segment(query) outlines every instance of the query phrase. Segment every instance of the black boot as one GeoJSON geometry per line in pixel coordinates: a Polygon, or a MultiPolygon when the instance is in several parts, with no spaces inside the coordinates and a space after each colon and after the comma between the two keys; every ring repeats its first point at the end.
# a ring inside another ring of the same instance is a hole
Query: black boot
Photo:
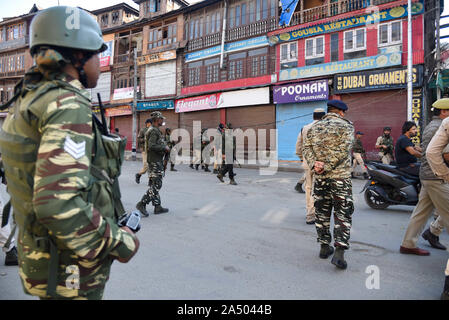
{"type": "Polygon", "coordinates": [[[139,173],[136,173],[135,178],[136,183],[139,184],[140,184],[140,180],[141,176],[139,173]]]}
{"type": "Polygon", "coordinates": [[[428,228],[422,235],[423,238],[428,241],[430,245],[434,248],[442,250],[446,250],[446,247],[439,242],[439,237],[435,235],[430,232],[430,228],[428,228]]]}
{"type": "Polygon", "coordinates": [[[17,251],[16,247],[13,247],[11,250],[6,253],[5,264],[7,266],[17,266],[18,264],[18,258],[17,251]]]}
{"type": "Polygon", "coordinates": [[[199,166],[199,164],[196,164],[195,167],[196,170],[198,170],[199,166]]]}
{"type": "Polygon", "coordinates": [[[234,179],[235,178],[231,178],[230,180],[230,184],[233,185],[237,185],[237,184],[234,179]]]}
{"type": "Polygon", "coordinates": [[[449,276],[446,276],[445,278],[445,282],[443,291],[440,297],[440,300],[449,300],[449,276]]]}
{"type": "Polygon", "coordinates": [[[205,165],[205,167],[204,171],[206,172],[210,172],[212,170],[209,170],[208,165],[205,165]]]}
{"type": "Polygon", "coordinates": [[[164,208],[160,205],[156,205],[158,206],[155,206],[154,210],[154,214],[160,214],[165,213],[169,211],[169,209],[165,208],[164,208]]]}
{"type": "Polygon", "coordinates": [[[295,190],[300,193],[305,193],[305,192],[302,188],[302,184],[298,182],[295,187],[295,190]]]}
{"type": "Polygon", "coordinates": [[[346,269],[347,267],[347,263],[344,259],[344,249],[340,247],[337,247],[335,251],[334,255],[331,261],[332,264],[341,269],[346,269]]]}
{"type": "Polygon", "coordinates": [[[319,257],[322,259],[326,259],[334,252],[334,248],[331,246],[327,244],[321,244],[321,248],[320,250],[319,257]]]}
{"type": "Polygon", "coordinates": [[[194,169],[193,164],[190,164],[189,167],[193,169],[194,169]]]}
{"type": "Polygon", "coordinates": [[[218,179],[223,183],[224,183],[223,177],[220,172],[217,176],[218,179]]]}
{"type": "Polygon", "coordinates": [[[139,211],[144,217],[148,217],[149,215],[149,214],[146,209],[146,205],[141,201],[137,203],[136,207],[139,211]]]}
{"type": "Polygon", "coordinates": [[[171,171],[175,171],[175,172],[179,170],[175,169],[174,168],[174,164],[171,164],[170,172],[171,171]]]}

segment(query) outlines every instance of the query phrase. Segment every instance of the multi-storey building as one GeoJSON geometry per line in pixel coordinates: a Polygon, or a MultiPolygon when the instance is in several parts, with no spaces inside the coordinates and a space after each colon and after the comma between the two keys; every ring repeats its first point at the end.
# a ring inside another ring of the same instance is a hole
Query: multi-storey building
{"type": "MultiPolygon", "coordinates": [[[[269,45],[267,33],[276,29],[279,9],[279,0],[229,0],[223,1],[207,0],[185,8],[185,35],[187,42],[185,50],[181,93],[183,97],[176,101],[176,112],[180,114],[180,126],[190,129],[194,120],[200,120],[203,128],[216,128],[219,123],[230,122],[235,128],[275,129],[275,106],[271,103],[269,86],[275,79],[275,48],[269,45]]],[[[259,148],[265,150],[270,143],[270,137],[268,133],[265,146],[259,148]]],[[[273,138],[271,144],[276,143],[273,138]]]]}
{"type": "MultiPolygon", "coordinates": [[[[377,160],[377,153],[374,147],[376,139],[381,134],[383,126],[391,126],[394,139],[400,137],[402,125],[407,118],[407,2],[386,0],[343,0],[321,4],[311,0],[304,0],[294,13],[289,27],[279,29],[269,33],[269,42],[276,47],[276,73],[279,80],[273,88],[273,99],[276,104],[276,115],[279,140],[278,150],[280,159],[295,159],[295,142],[300,128],[311,120],[311,114],[316,107],[326,107],[326,101],[329,97],[342,100],[349,105],[347,116],[354,124],[356,131],[364,132],[363,142],[369,158],[377,160]]],[[[424,5],[422,1],[413,1],[412,12],[413,79],[415,88],[413,94],[413,120],[421,121],[423,98],[424,30],[424,5]]]]}
{"type": "Polygon", "coordinates": [[[121,134],[128,137],[127,149],[132,150],[132,108],[134,93],[134,52],[137,56],[136,81],[137,92],[138,130],[142,126],[152,110],[168,110],[164,113],[167,117],[167,126],[178,127],[178,118],[174,112],[174,97],[179,94],[177,84],[180,74],[177,62],[177,50],[181,48],[181,43],[183,39],[183,21],[182,8],[188,4],[181,0],[149,1],[135,0],[140,7],[139,12],[124,4],[114,6],[93,11],[101,22],[102,16],[110,17],[117,11],[120,18],[132,13],[135,19],[114,25],[106,25],[103,29],[103,38],[109,45],[109,50],[102,54],[101,63],[102,72],[97,87],[91,91],[93,102],[98,103],[96,93],[100,91],[110,129],[118,128],[121,134]]]}
{"type": "MultiPolygon", "coordinates": [[[[12,97],[15,84],[22,78],[26,70],[32,66],[32,58],[29,52],[29,26],[31,21],[35,14],[39,9],[35,4],[28,13],[20,16],[9,18],[5,18],[0,23],[0,105],[4,103],[12,97]]],[[[6,117],[6,112],[0,113],[0,127],[3,122],[4,117],[6,117]]]]}

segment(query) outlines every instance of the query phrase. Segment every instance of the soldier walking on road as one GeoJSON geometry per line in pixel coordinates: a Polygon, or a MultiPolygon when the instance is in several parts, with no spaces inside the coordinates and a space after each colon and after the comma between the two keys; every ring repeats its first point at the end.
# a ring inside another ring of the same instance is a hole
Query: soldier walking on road
{"type": "Polygon", "coordinates": [[[147,133],[151,125],[152,120],[148,118],[145,122],[145,127],[141,128],[139,132],[138,139],[138,147],[142,152],[142,158],[143,166],[140,172],[135,174],[136,183],[140,184],[140,179],[143,174],[147,173],[148,169],[147,155],[146,144],[147,133]]]}
{"type": "Polygon", "coordinates": [[[391,136],[391,128],[389,127],[384,127],[383,130],[383,135],[378,137],[376,143],[375,148],[380,150],[379,151],[379,155],[382,161],[382,163],[386,164],[390,164],[393,160],[394,148],[393,139],[391,136]]]}
{"type": "Polygon", "coordinates": [[[221,146],[222,161],[221,169],[217,177],[220,181],[224,183],[223,177],[229,172],[230,184],[233,185],[237,185],[234,178],[235,174],[234,175],[233,164],[236,157],[236,137],[233,135],[231,123],[227,123],[225,129],[222,133],[221,146]]]}
{"type": "Polygon", "coordinates": [[[152,202],[154,209],[154,214],[159,214],[168,212],[168,209],[162,207],[159,192],[162,187],[162,182],[164,169],[163,160],[165,153],[170,152],[170,149],[165,142],[159,127],[163,125],[163,121],[165,118],[160,111],[156,111],[151,114],[152,122],[152,126],[148,132],[148,141],[147,158],[149,170],[149,188],[140,201],[137,203],[136,207],[144,216],[148,217],[149,215],[146,209],[146,205],[152,202]]]}
{"type": "Polygon", "coordinates": [[[314,202],[316,218],[316,225],[318,240],[321,244],[320,258],[326,259],[335,251],[331,245],[330,220],[333,208],[334,210],[334,241],[336,249],[331,262],[339,268],[346,269],[347,263],[344,259],[344,250],[349,248],[350,231],[352,223],[352,216],[354,209],[352,191],[350,152],[353,144],[354,136],[354,127],[349,120],[343,119],[348,106],[340,100],[331,100],[327,102],[329,112],[324,117],[310,128],[303,146],[303,154],[309,167],[314,170],[315,177],[314,188],[314,202]]]}
{"type": "Polygon", "coordinates": [[[314,203],[312,195],[313,185],[313,171],[309,167],[303,157],[303,149],[304,141],[307,136],[307,134],[310,129],[315,123],[323,118],[325,114],[325,110],[320,108],[314,109],[313,118],[313,122],[303,127],[298,136],[296,146],[296,153],[303,161],[303,165],[305,181],[306,205],[306,224],[315,224],[315,214],[314,203]]]}
{"type": "MultiPolygon", "coordinates": [[[[176,142],[175,141],[171,139],[171,131],[170,127],[165,129],[164,140],[168,147],[172,150],[176,144],[176,142]]],[[[172,171],[176,172],[177,170],[174,168],[176,159],[176,152],[171,152],[166,154],[166,160],[163,160],[170,163],[170,171],[172,171]]]]}
{"type": "Polygon", "coordinates": [[[120,199],[119,179],[126,141],[107,132],[106,124],[102,123],[92,114],[90,96],[86,89],[96,87],[100,72],[99,53],[107,49],[99,25],[89,13],[81,9],[63,6],[57,6],[41,11],[34,17],[30,27],[30,52],[36,64],[27,71],[23,79],[16,85],[14,97],[6,104],[10,109],[0,134],[0,147],[15,220],[19,229],[17,245],[19,260],[19,273],[25,293],[45,299],[101,299],[113,260],[128,262],[138,250],[139,243],[130,228],[118,226],[118,217],[125,212],[120,199]],[[69,28],[67,21],[73,20],[73,15],[79,19],[79,28],[69,28]]]}

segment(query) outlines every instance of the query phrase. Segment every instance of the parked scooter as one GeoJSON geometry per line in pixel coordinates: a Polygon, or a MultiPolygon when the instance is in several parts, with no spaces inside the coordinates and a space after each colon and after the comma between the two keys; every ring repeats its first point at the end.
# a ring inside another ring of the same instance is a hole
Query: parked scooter
{"type": "Polygon", "coordinates": [[[385,209],[391,205],[410,205],[414,206],[417,204],[419,192],[421,187],[419,177],[411,175],[399,170],[397,166],[375,162],[371,162],[366,164],[366,165],[370,178],[361,192],[365,192],[364,197],[367,204],[374,209],[385,209]]]}

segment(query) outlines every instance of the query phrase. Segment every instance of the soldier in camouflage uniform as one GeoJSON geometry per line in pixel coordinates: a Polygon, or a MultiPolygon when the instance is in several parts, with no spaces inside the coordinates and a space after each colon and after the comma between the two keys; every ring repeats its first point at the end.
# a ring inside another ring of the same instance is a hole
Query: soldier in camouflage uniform
{"type": "Polygon", "coordinates": [[[146,209],[146,205],[152,202],[154,209],[154,214],[159,214],[168,212],[168,209],[162,207],[159,192],[162,187],[162,182],[164,169],[163,160],[165,153],[170,152],[170,149],[165,142],[159,128],[163,123],[164,118],[160,111],[156,111],[151,114],[152,122],[152,126],[148,132],[148,139],[147,158],[149,170],[149,188],[140,201],[137,203],[136,207],[145,217],[150,216],[146,209]]]}
{"type": "Polygon", "coordinates": [[[344,250],[348,249],[352,219],[352,214],[354,210],[352,191],[350,152],[353,144],[354,136],[354,127],[349,120],[343,119],[348,106],[344,102],[337,100],[329,100],[328,105],[328,113],[309,130],[303,148],[303,154],[309,167],[313,169],[315,174],[314,195],[316,219],[315,225],[317,230],[318,240],[321,244],[320,258],[327,259],[334,251],[331,244],[330,223],[332,208],[334,209],[334,242],[336,249],[331,263],[342,269],[346,269],[347,264],[344,258],[344,250]]]}
{"type": "Polygon", "coordinates": [[[377,138],[375,148],[380,150],[379,151],[379,155],[383,164],[389,164],[393,161],[394,157],[394,148],[393,139],[391,136],[391,128],[389,127],[384,127],[383,130],[383,135],[377,138]]]}
{"type": "Polygon", "coordinates": [[[151,126],[151,119],[147,119],[145,122],[145,127],[141,128],[139,132],[138,139],[138,147],[142,152],[142,158],[143,166],[140,172],[136,173],[135,178],[136,183],[140,184],[140,179],[142,175],[146,173],[148,170],[147,154],[146,149],[146,134],[151,126]]]}
{"type": "Polygon", "coordinates": [[[229,172],[230,184],[233,185],[237,185],[235,180],[234,165],[233,165],[236,158],[236,138],[233,134],[232,126],[231,123],[227,123],[225,128],[226,129],[222,131],[221,148],[220,152],[222,156],[222,162],[221,168],[217,177],[220,181],[224,183],[223,177],[229,172]]]}
{"type": "MultiPolygon", "coordinates": [[[[171,139],[171,130],[170,128],[166,128],[165,130],[164,139],[165,142],[170,149],[173,149],[176,143],[175,141],[171,139]]],[[[171,152],[166,155],[166,161],[169,162],[170,162],[170,171],[176,171],[178,170],[174,169],[176,159],[174,158],[176,155],[175,151],[173,154],[171,152]]]]}
{"type": "Polygon", "coordinates": [[[112,262],[116,259],[122,262],[128,262],[138,249],[138,241],[129,228],[118,226],[117,219],[124,211],[120,198],[118,180],[126,142],[114,135],[104,136],[107,130],[92,113],[89,93],[84,88],[95,88],[99,75],[99,60],[98,53],[106,49],[100,28],[94,18],[83,9],[60,6],[41,11],[34,18],[30,27],[30,51],[36,63],[15,87],[15,96],[4,106],[10,109],[0,134],[0,145],[15,221],[19,230],[18,236],[19,273],[25,293],[45,299],[101,299],[112,262]],[[68,28],[65,23],[73,18],[81,28],[68,28]]]}

